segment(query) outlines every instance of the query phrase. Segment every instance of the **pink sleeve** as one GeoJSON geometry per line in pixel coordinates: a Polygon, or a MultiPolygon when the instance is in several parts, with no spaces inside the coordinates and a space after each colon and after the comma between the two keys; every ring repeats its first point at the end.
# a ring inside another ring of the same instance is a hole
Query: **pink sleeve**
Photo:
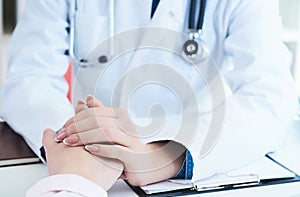
{"type": "Polygon", "coordinates": [[[49,196],[60,197],[60,196],[67,197],[86,196],[91,197],[107,196],[106,191],[96,184],[89,180],[78,175],[70,174],[62,174],[50,176],[39,181],[30,188],[26,193],[26,197],[51,197],[49,196]]]}

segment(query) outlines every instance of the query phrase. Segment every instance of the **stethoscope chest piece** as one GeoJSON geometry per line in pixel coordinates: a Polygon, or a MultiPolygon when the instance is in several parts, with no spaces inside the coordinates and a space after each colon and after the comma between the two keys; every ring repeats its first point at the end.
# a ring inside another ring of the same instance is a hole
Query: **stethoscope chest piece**
{"type": "Polygon", "coordinates": [[[198,33],[190,33],[190,38],[184,41],[183,48],[183,53],[184,57],[191,61],[195,63],[199,63],[205,59],[209,56],[209,52],[205,44],[200,38],[200,34],[198,33]]]}
{"type": "Polygon", "coordinates": [[[198,43],[194,40],[188,40],[184,43],[183,48],[183,50],[186,55],[188,56],[192,56],[197,54],[199,49],[199,47],[198,43]]]}

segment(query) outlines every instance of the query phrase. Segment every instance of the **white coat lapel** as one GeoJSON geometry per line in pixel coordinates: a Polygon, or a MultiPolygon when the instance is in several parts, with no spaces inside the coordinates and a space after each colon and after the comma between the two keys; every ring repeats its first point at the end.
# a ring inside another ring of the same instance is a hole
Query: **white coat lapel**
{"type": "MultiPolygon", "coordinates": [[[[163,28],[173,30],[178,32],[182,32],[184,28],[185,24],[185,19],[187,4],[187,0],[177,0],[175,4],[173,0],[161,0],[151,21],[150,19],[150,6],[148,14],[149,22],[143,27],[163,28]]],[[[141,53],[137,51],[130,60],[129,65],[137,64],[137,62],[141,62],[147,54],[148,57],[150,52],[151,54],[151,50],[141,53]]],[[[152,34],[153,32],[148,33],[145,30],[144,35],[139,36],[137,43],[137,47],[141,46],[144,43],[148,43],[149,39],[152,40],[154,39],[152,34]]],[[[162,35],[158,33],[156,36],[158,42],[162,42],[169,35],[162,35]]],[[[179,47],[174,41],[174,46],[167,45],[171,48],[179,47]]],[[[152,0],[150,2],[152,5],[152,0]]]]}
{"type": "Polygon", "coordinates": [[[152,0],[116,0],[115,17],[116,17],[115,26],[117,33],[130,30],[131,29],[135,29],[146,25],[150,20],[150,12],[151,8],[152,0]]]}
{"type": "Polygon", "coordinates": [[[187,1],[185,0],[176,0],[176,2],[173,1],[175,0],[160,0],[160,2],[152,19],[149,24],[149,26],[160,27],[166,28],[182,32],[183,30],[185,19],[187,7],[187,1]]]}

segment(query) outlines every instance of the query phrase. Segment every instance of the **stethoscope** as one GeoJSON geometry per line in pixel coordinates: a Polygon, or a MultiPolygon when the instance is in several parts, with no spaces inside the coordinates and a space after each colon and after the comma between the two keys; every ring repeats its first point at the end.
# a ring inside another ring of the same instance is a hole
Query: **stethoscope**
{"type": "MultiPolygon", "coordinates": [[[[184,55],[191,60],[203,59],[208,55],[208,51],[200,37],[203,31],[203,26],[205,14],[206,0],[190,0],[189,14],[188,19],[188,34],[189,38],[184,42],[182,50],[184,55]]],[[[111,60],[114,53],[115,42],[113,38],[115,34],[115,0],[110,0],[108,9],[109,13],[109,25],[110,23],[109,31],[110,41],[110,45],[108,53],[99,55],[98,59],[98,63],[103,64],[107,63],[111,60]]],[[[76,56],[73,51],[73,45],[71,42],[70,51],[74,62],[82,67],[87,67],[90,63],[85,59],[79,59],[81,60],[76,59],[76,56]]],[[[74,25],[75,24],[71,25],[71,40],[74,40],[74,25]],[[73,37],[72,35],[73,31],[73,37]]],[[[77,4],[77,0],[75,2],[75,11],[79,10],[78,9],[77,4]]]]}
{"type": "Polygon", "coordinates": [[[185,40],[183,47],[183,51],[187,58],[192,59],[196,59],[205,56],[204,53],[206,49],[203,42],[200,38],[201,33],[202,34],[204,19],[205,14],[206,0],[191,0],[190,5],[189,15],[188,22],[188,26],[189,38],[186,42],[185,40]],[[197,20],[195,20],[195,16],[198,16],[197,20]],[[197,14],[197,8],[199,8],[198,11],[198,15],[197,14]],[[200,5],[196,5],[199,4],[200,2],[200,5]]]}

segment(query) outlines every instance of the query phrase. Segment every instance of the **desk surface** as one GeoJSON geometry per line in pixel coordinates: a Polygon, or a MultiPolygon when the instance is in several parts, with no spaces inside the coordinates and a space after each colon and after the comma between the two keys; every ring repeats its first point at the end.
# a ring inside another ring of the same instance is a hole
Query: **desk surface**
{"type": "MultiPolygon", "coordinates": [[[[27,189],[37,181],[42,178],[48,175],[46,166],[43,164],[34,164],[30,165],[18,166],[0,168],[0,196],[19,197],[24,196],[27,189]]],[[[280,185],[260,187],[256,188],[242,189],[223,192],[219,192],[204,194],[198,196],[205,197],[239,197],[241,196],[246,197],[261,196],[286,197],[284,196],[293,197],[300,197],[300,182],[292,183],[280,185]]],[[[110,190],[107,194],[111,197],[117,197],[122,196],[135,197],[137,196],[127,185],[124,181],[119,180],[110,190]]]]}
{"type": "MultiPolygon", "coordinates": [[[[47,176],[47,169],[45,165],[41,164],[33,164],[31,165],[17,166],[0,168],[0,196],[19,197],[24,196],[25,193],[30,186],[40,179],[47,176]]],[[[219,192],[204,194],[198,196],[205,197],[241,197],[239,196],[248,197],[258,196],[289,197],[300,197],[300,182],[292,183],[280,185],[260,187],[256,188],[242,189],[223,192],[219,192]]],[[[107,194],[111,197],[117,197],[121,196],[136,197],[137,195],[127,186],[125,182],[119,180],[110,190],[107,194]]]]}
{"type": "MultiPolygon", "coordinates": [[[[0,167],[0,196],[19,197],[24,195],[29,187],[42,178],[48,176],[47,169],[44,164],[33,164],[29,165],[25,165],[6,167],[0,167]]],[[[269,196],[280,197],[284,196],[295,197],[300,197],[300,181],[295,183],[290,183],[286,184],[253,188],[234,190],[228,191],[203,194],[198,196],[205,197],[225,197],[237,197],[241,196],[245,197],[260,196],[269,196]]],[[[123,196],[127,196],[132,197],[137,196],[124,181],[119,180],[111,189],[109,192],[109,196],[116,197],[123,196]]],[[[300,139],[296,140],[293,137],[294,143],[300,144],[300,139]]],[[[298,135],[298,132],[294,134],[298,135]]]]}

